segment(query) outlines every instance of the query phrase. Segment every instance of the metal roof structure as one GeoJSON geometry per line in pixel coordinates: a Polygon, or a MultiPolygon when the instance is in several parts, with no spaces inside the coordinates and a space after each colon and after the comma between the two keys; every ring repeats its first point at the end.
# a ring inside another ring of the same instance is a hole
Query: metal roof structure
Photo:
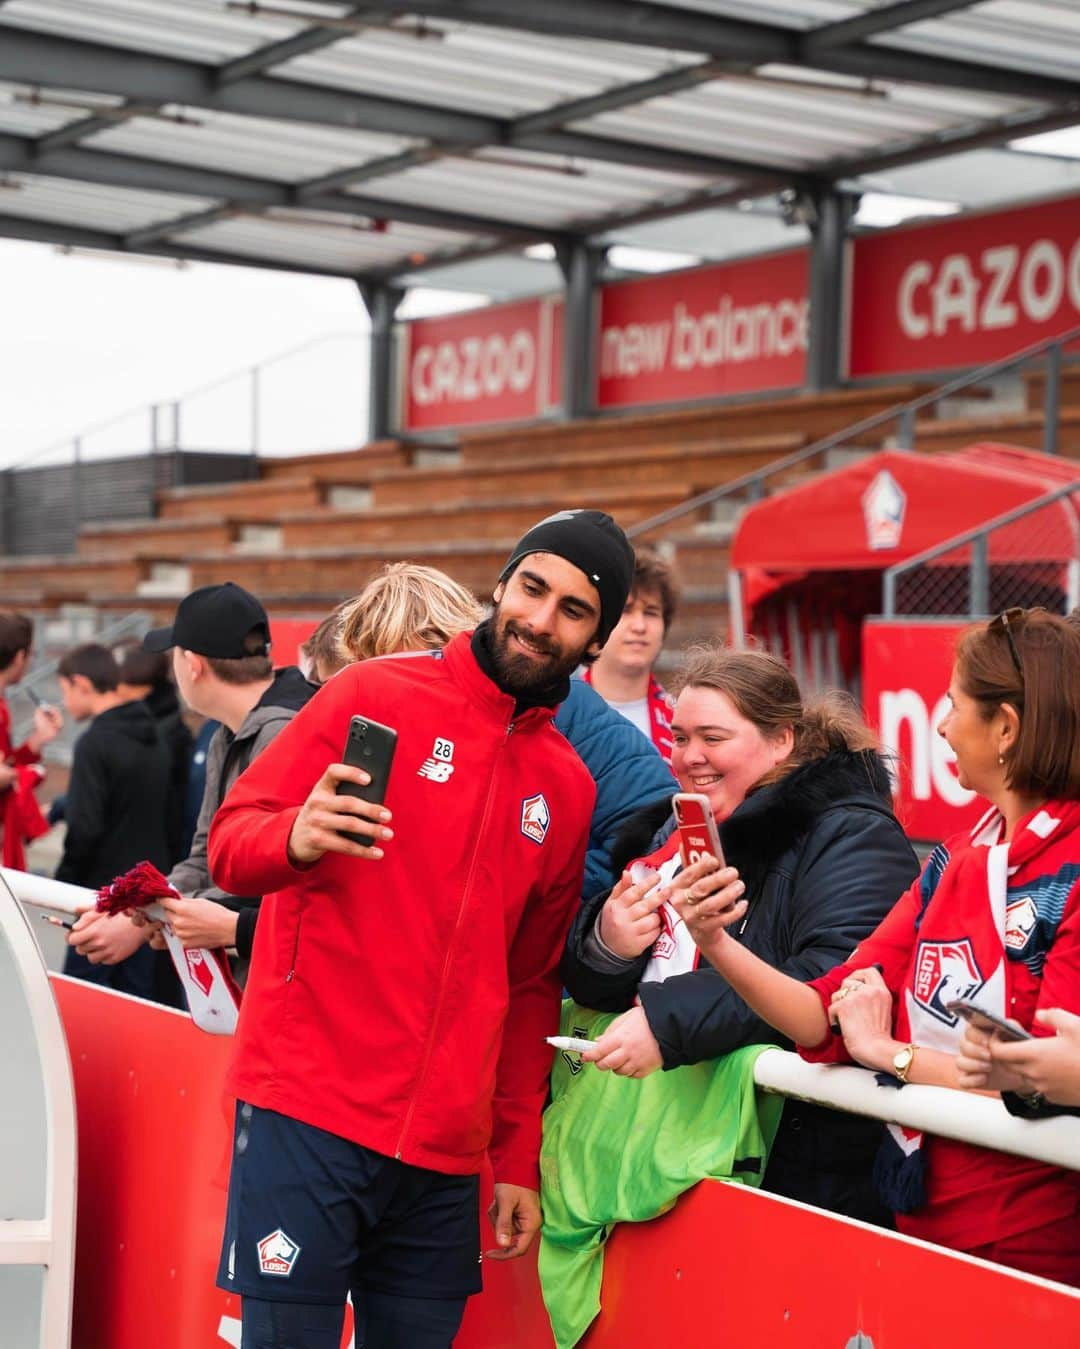
{"type": "Polygon", "coordinates": [[[715,258],[783,235],[777,193],[890,191],[973,204],[1080,188],[1080,162],[1011,152],[1011,140],[1080,123],[1080,4],[1071,0],[545,0],[539,5],[490,0],[0,0],[0,235],[68,245],[345,276],[368,282],[444,284],[512,293],[544,288],[554,265],[521,257],[528,245],[593,240],[678,248],[715,258]]]}

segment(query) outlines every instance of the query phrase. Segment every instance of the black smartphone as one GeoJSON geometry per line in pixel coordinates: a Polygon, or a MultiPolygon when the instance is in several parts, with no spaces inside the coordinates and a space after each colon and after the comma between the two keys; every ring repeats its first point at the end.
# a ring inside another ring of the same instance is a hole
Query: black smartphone
{"type": "MultiPolygon", "coordinates": [[[[382,804],[385,800],[397,739],[397,731],[364,716],[356,715],[351,718],[341,762],[362,768],[369,774],[371,781],[364,786],[346,782],[338,783],[337,794],[348,795],[369,802],[382,804]]],[[[341,830],[342,836],[368,847],[376,841],[371,834],[341,830]]]]}
{"type": "Polygon", "coordinates": [[[1016,1041],[1034,1038],[1019,1023],[1012,1019],[997,1015],[986,1010],[969,1000],[963,999],[954,999],[945,1004],[946,1009],[955,1013],[981,1030],[992,1034],[996,1033],[1006,1040],[1016,1041]]]}

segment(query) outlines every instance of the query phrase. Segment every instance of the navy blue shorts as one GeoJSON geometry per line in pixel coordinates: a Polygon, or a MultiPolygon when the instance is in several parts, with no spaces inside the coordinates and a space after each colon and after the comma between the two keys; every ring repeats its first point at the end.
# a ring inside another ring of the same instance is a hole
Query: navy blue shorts
{"type": "Polygon", "coordinates": [[[217,1282],[222,1289],[248,1297],[288,1302],[344,1305],[347,1293],[368,1291],[437,1299],[463,1298],[481,1290],[478,1176],[449,1176],[403,1163],[323,1130],[268,1110],[238,1102],[225,1232],[217,1282]]]}

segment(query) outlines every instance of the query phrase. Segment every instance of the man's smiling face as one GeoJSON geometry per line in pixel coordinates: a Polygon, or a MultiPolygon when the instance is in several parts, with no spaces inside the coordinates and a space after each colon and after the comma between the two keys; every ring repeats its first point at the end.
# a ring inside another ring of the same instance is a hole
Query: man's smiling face
{"type": "Polygon", "coordinates": [[[527,554],[510,576],[494,592],[495,608],[492,621],[492,652],[498,676],[507,690],[517,696],[549,685],[573,672],[587,652],[598,650],[594,641],[600,618],[600,604],[598,590],[578,567],[551,552],[527,554]]]}

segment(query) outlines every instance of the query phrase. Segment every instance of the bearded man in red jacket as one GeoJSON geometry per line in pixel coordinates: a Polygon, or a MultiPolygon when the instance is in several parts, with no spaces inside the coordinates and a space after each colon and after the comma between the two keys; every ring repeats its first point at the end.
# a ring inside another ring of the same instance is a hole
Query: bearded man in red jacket
{"type": "Polygon", "coordinates": [[[516,546],[497,583],[493,617],[439,651],[378,658],[348,667],[330,680],[234,785],[215,818],[209,842],[214,881],[232,892],[264,895],[229,1083],[239,1103],[219,1284],[242,1295],[244,1349],[338,1349],[346,1293],[351,1292],[364,1349],[446,1349],[456,1334],[468,1295],[479,1290],[478,1173],[486,1154],[494,1172],[495,1260],[523,1255],[539,1229],[538,1152],[551,1053],[543,1038],[557,1031],[562,944],[578,900],[595,791],[591,776],[551,720],[577,664],[594,659],[622,612],[633,575],[633,550],[614,520],[599,511],[563,511],[534,526],[516,546]],[[351,717],[358,712],[397,731],[398,742],[384,807],[335,793],[339,783],[367,783],[363,770],[340,763],[351,717]],[[342,836],[365,822],[369,845],[342,836]]]}

